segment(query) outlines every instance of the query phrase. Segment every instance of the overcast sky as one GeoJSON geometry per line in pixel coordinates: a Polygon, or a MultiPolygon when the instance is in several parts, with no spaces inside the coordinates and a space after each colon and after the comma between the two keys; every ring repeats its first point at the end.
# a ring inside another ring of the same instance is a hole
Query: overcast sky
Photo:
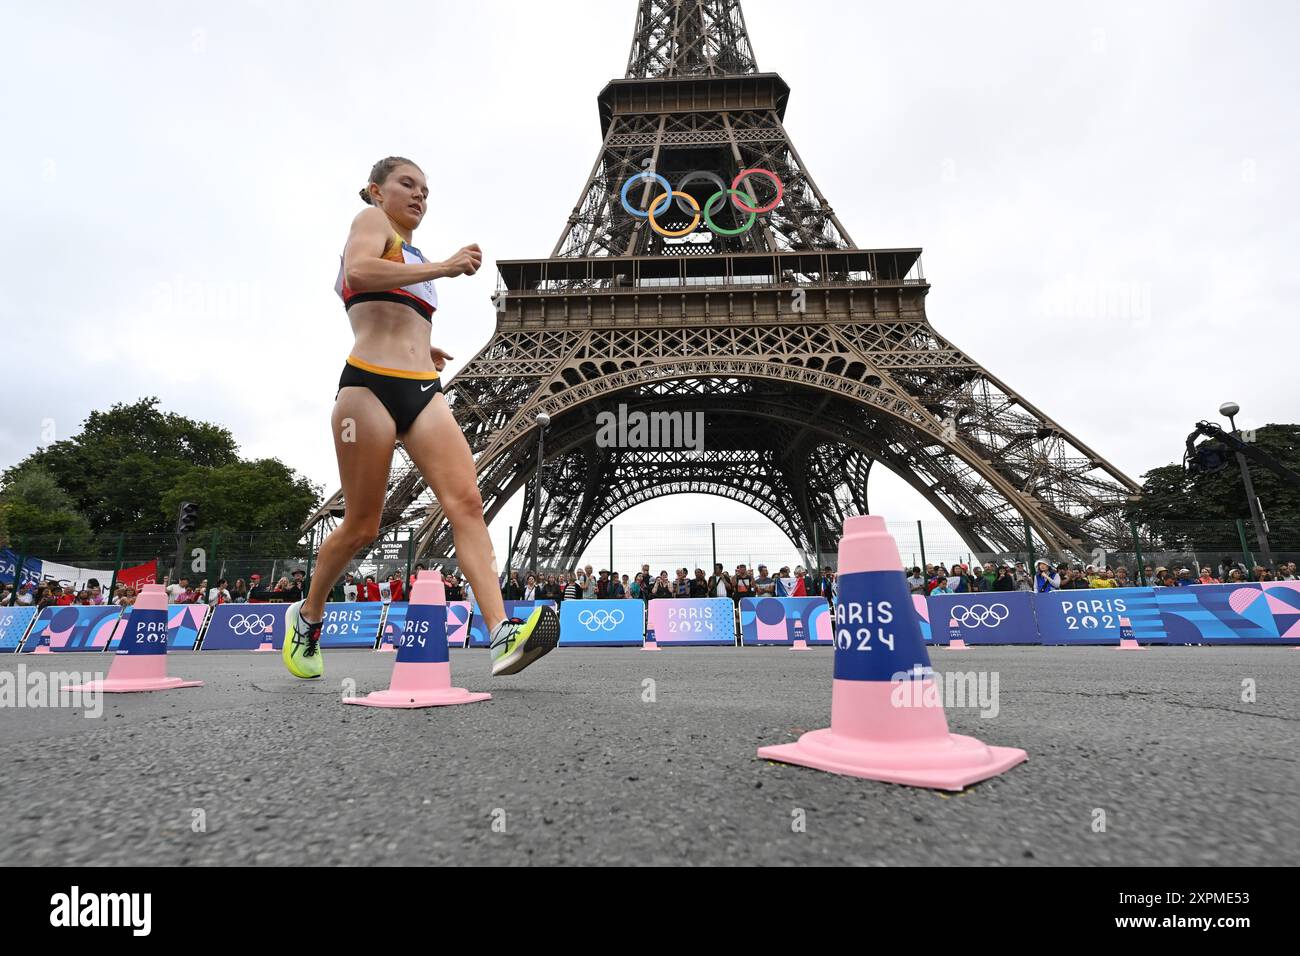
{"type": "MultiPolygon", "coordinates": [[[[0,111],[7,145],[0,153],[0,304],[4,345],[0,467],[19,461],[48,437],[69,438],[91,410],[158,394],[164,409],[227,425],[248,457],[277,456],[332,492],[338,483],[327,420],[351,332],[332,286],[345,234],[371,163],[389,153],[415,158],[431,180],[430,210],[415,242],[440,259],[469,241],[482,244],[488,265],[478,275],[440,282],[433,340],[456,355],[456,370],[491,336],[494,259],[541,257],[550,252],[600,147],[596,93],[624,72],[636,14],[633,0],[422,2],[6,3],[0,26],[0,111]]],[[[780,73],[793,89],[785,123],[809,170],[860,247],[923,246],[932,325],[1132,477],[1178,458],[1191,425],[1233,398],[1243,427],[1300,420],[1294,343],[1300,226],[1297,46],[1300,5],[1293,2],[910,2],[748,0],[742,5],[760,70],[780,73]]],[[[676,497],[638,506],[619,523],[761,521],[755,512],[717,499],[676,497]]],[[[927,503],[882,470],[872,481],[873,509],[896,520],[934,517],[927,503]]],[[[502,544],[518,503],[492,529],[502,544]]]]}

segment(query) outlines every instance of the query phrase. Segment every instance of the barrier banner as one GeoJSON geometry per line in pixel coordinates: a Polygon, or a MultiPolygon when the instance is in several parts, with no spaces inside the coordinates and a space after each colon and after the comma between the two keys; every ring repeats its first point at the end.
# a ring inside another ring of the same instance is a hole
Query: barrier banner
{"type": "MultiPolygon", "coordinates": [[[[922,595],[912,595],[913,607],[919,621],[923,640],[928,644],[933,642],[929,614],[929,610],[926,597],[922,595]]],[[[946,627],[943,632],[946,633],[946,627]]]]}
{"type": "Polygon", "coordinates": [[[36,608],[31,606],[19,606],[17,607],[0,607],[0,653],[12,653],[17,651],[22,639],[36,615],[36,608]]]}
{"type": "MultiPolygon", "coordinates": [[[[485,621],[476,601],[473,606],[473,612],[469,629],[469,647],[486,647],[490,645],[489,637],[485,621]]],[[[536,607],[544,605],[556,609],[556,601],[547,599],[539,601],[504,601],[506,618],[516,618],[526,619],[536,607]]]]}
{"type": "Polygon", "coordinates": [[[1120,617],[1127,617],[1131,621],[1135,638],[1141,643],[1165,643],[1166,633],[1155,595],[1156,588],[1132,588],[1060,590],[1032,595],[1040,644],[1110,644],[1118,646],[1120,639],[1120,617]]]}
{"type": "Polygon", "coordinates": [[[43,643],[55,652],[72,652],[103,651],[113,633],[121,611],[120,606],[81,606],[47,607],[41,611],[21,649],[23,653],[32,653],[43,643]]]}
{"type": "Polygon", "coordinates": [[[468,644],[470,620],[473,609],[470,601],[454,601],[448,602],[447,623],[447,642],[449,647],[464,647],[468,644]]]}
{"type": "Polygon", "coordinates": [[[1263,584],[1266,599],[1272,613],[1279,636],[1288,642],[1300,641],[1300,581],[1276,581],[1263,584]]]}
{"type": "MultiPolygon", "coordinates": [[[[17,554],[9,549],[0,549],[0,583],[12,584],[17,567],[17,554]]],[[[37,585],[42,579],[41,574],[42,564],[41,560],[29,556],[24,559],[21,584],[28,584],[37,585]]]]}
{"type": "Polygon", "coordinates": [[[214,607],[211,618],[200,650],[256,650],[267,637],[278,651],[283,646],[285,615],[290,605],[282,603],[237,604],[225,603],[214,607]]]}
{"type": "Polygon", "coordinates": [[[321,648],[373,648],[379,631],[383,605],[375,602],[335,602],[325,604],[320,643],[321,648]]]}
{"type": "Polygon", "coordinates": [[[638,646],[643,643],[644,627],[644,603],[638,599],[573,599],[562,602],[560,613],[561,635],[560,646],[638,646]]]}
{"type": "Polygon", "coordinates": [[[833,645],[834,638],[830,607],[825,599],[817,597],[764,597],[760,598],[744,598],[739,602],[742,645],[750,646],[765,644],[790,645],[796,640],[803,640],[810,644],[833,645]]]}
{"type": "Polygon", "coordinates": [[[661,598],[648,601],[647,631],[654,630],[657,645],[704,646],[735,646],[734,603],[728,598],[661,598]]]}
{"type": "Polygon", "coordinates": [[[1164,643],[1178,644],[1291,643],[1284,635],[1295,628],[1295,623],[1300,616],[1300,591],[1275,585],[1288,585],[1294,582],[1267,582],[1262,583],[1206,585],[1177,588],[1157,588],[1154,592],[1165,633],[1164,643]]]}
{"type": "MultiPolygon", "coordinates": [[[[448,647],[465,647],[469,637],[469,620],[473,609],[468,601],[447,602],[447,616],[446,621],[448,647]]],[[[382,645],[393,645],[395,637],[401,634],[405,625],[407,610],[410,605],[406,601],[388,604],[389,610],[384,622],[382,640],[382,645]]],[[[375,646],[373,642],[369,646],[375,646]]]]}
{"type": "MultiPolygon", "coordinates": [[[[209,609],[206,604],[183,604],[181,605],[169,605],[167,609],[167,650],[193,651],[209,609]]],[[[113,631],[109,645],[109,650],[116,650],[129,625],[130,616],[134,610],[134,606],[126,608],[113,631]]]]}
{"type": "Polygon", "coordinates": [[[955,620],[957,635],[968,644],[1034,644],[1040,641],[1031,592],[983,592],[970,594],[934,595],[928,598],[929,615],[938,626],[933,632],[938,635],[935,643],[948,644],[952,636],[950,622],[955,620]]]}

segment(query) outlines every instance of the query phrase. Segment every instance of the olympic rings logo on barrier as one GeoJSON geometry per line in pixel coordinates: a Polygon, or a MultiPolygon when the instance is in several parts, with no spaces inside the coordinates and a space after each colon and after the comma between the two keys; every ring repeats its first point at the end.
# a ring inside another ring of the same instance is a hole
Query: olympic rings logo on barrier
{"type": "Polygon", "coordinates": [[[261,615],[248,614],[244,615],[232,615],[229,626],[233,634],[238,635],[265,633],[267,629],[271,627],[274,621],[273,615],[269,614],[261,615]]]}
{"type": "Polygon", "coordinates": [[[981,604],[953,607],[952,616],[962,626],[973,628],[981,626],[995,628],[1009,616],[1009,608],[1004,604],[996,603],[986,607],[981,604]]]}
{"type": "Polygon", "coordinates": [[[634,217],[647,218],[652,229],[666,238],[680,238],[692,232],[699,224],[702,216],[712,233],[723,236],[737,236],[749,231],[755,223],[758,214],[771,211],[782,201],[784,185],[774,172],[760,168],[750,168],[739,171],[728,189],[722,178],[709,171],[697,170],[686,173],[675,190],[664,177],[648,169],[628,179],[624,184],[620,192],[623,208],[634,217]],[[739,189],[741,181],[752,174],[769,177],[776,186],[776,197],[766,206],[749,205],[757,202],[756,197],[739,189]],[[638,210],[629,203],[628,191],[637,181],[653,180],[662,186],[664,193],[654,199],[648,211],[638,210]],[[714,223],[712,216],[728,198],[739,211],[749,213],[749,217],[743,226],[735,229],[725,229],[714,223]],[[658,225],[657,218],[667,212],[674,198],[678,209],[693,218],[689,226],[680,230],[667,230],[658,225]],[[701,208],[696,200],[680,188],[698,180],[710,181],[718,187],[701,208]]]}
{"type": "Polygon", "coordinates": [[[598,630],[613,631],[624,619],[624,612],[618,609],[610,610],[581,610],[577,617],[578,622],[594,633],[598,630]]]}

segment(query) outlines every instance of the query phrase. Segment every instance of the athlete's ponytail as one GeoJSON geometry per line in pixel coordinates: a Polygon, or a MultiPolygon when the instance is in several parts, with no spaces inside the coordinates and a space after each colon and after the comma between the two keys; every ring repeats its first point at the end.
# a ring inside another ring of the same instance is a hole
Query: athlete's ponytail
{"type": "MultiPolygon", "coordinates": [[[[408,165],[419,168],[413,161],[402,157],[390,156],[374,164],[370,173],[368,183],[382,186],[390,174],[399,166],[408,165]]],[[[369,205],[373,205],[369,190],[369,184],[358,192],[362,200],[369,205]]]]}

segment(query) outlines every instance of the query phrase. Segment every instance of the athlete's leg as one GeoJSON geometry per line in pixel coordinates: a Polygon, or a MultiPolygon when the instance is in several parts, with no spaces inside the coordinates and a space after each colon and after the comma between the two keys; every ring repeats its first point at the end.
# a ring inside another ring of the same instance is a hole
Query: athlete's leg
{"type": "Polygon", "coordinates": [[[506,618],[498,579],[492,565],[492,547],[483,512],[483,502],[477,486],[475,464],[468,444],[443,395],[437,393],[402,437],[406,451],[429,485],[452,526],[456,555],[461,569],[472,586],[474,596],[490,633],[506,618]]]}
{"type": "Polygon", "coordinates": [[[321,545],[317,555],[309,594],[301,611],[311,621],[321,621],[329,593],[347,565],[362,548],[374,541],[378,534],[396,436],[394,423],[389,413],[369,389],[361,387],[344,387],[339,392],[332,415],[332,427],[345,507],[344,519],[321,545]]]}

